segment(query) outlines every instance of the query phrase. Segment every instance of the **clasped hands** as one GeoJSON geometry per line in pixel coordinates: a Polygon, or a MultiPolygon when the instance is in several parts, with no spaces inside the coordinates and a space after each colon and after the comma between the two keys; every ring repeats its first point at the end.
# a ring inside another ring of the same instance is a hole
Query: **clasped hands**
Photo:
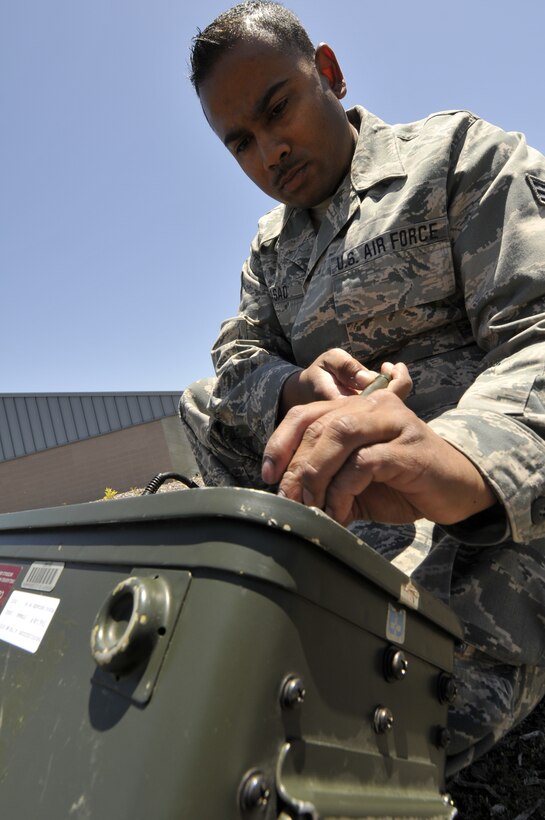
{"type": "Polygon", "coordinates": [[[263,456],[262,477],[267,484],[277,484],[280,495],[324,510],[342,525],[360,519],[399,524],[426,518],[443,525],[456,523],[494,504],[496,500],[489,485],[475,466],[465,455],[438,435],[403,404],[413,386],[406,365],[384,363],[380,371],[392,377],[388,387],[363,397],[360,392],[379,375],[364,368],[343,349],[332,349],[318,357],[309,367],[290,376],[284,386],[280,402],[281,421],[267,443],[263,456]]]}

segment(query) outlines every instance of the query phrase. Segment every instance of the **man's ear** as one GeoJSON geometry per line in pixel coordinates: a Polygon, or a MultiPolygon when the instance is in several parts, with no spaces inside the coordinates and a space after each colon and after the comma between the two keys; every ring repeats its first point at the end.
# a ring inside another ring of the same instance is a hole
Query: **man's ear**
{"type": "Polygon", "coordinates": [[[332,91],[339,100],[343,98],[347,92],[347,88],[345,79],[334,52],[326,43],[320,43],[316,49],[315,58],[315,62],[318,73],[326,79],[332,91]]]}

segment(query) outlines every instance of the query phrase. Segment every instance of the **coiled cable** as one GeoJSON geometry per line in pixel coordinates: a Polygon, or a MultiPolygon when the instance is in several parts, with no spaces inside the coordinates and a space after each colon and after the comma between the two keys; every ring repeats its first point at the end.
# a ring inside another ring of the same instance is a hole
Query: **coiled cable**
{"type": "Polygon", "coordinates": [[[189,478],[176,472],[162,472],[153,477],[142,492],[142,495],[151,494],[155,494],[165,481],[170,479],[174,479],[184,484],[189,488],[199,488],[199,485],[189,478]]]}

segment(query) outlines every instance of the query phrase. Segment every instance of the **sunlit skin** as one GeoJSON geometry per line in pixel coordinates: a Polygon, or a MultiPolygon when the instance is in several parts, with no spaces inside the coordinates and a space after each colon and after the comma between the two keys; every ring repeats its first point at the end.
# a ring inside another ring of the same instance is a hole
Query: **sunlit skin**
{"type": "Polygon", "coordinates": [[[340,101],[346,94],[346,84],[334,53],[328,45],[322,44],[317,48],[315,59],[312,63],[295,51],[281,51],[278,47],[259,36],[240,43],[221,57],[199,89],[201,103],[208,122],[250,179],[268,195],[282,203],[303,208],[312,207],[322,202],[333,194],[349,169],[357,135],[340,101]]]}

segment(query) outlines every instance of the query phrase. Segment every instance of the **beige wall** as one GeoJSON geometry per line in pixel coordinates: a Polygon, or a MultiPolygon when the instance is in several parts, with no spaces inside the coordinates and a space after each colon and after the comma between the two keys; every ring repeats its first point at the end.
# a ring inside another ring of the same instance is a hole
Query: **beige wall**
{"type": "Polygon", "coordinates": [[[5,512],[75,503],[103,498],[106,486],[121,492],[134,487],[144,487],[156,473],[173,470],[193,476],[196,467],[179,421],[176,416],[148,423],[0,463],[0,512],[5,512]]]}

